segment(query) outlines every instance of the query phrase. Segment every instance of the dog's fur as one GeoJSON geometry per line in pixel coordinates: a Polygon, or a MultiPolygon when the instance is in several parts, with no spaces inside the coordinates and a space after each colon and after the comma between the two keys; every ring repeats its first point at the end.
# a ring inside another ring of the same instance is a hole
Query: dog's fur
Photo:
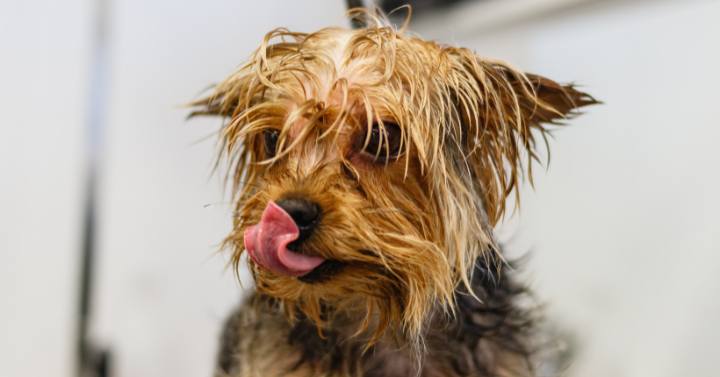
{"type": "Polygon", "coordinates": [[[547,126],[573,115],[576,108],[596,102],[591,96],[537,75],[523,73],[504,63],[479,57],[468,49],[445,46],[418,38],[371,17],[371,26],[358,30],[327,28],[308,35],[279,29],[270,32],[248,62],[214,88],[213,94],[194,103],[196,114],[220,115],[228,119],[221,132],[222,154],[228,162],[236,206],[233,230],[225,242],[233,251],[232,260],[236,269],[242,260],[244,230],[258,222],[267,202],[289,196],[309,198],[322,208],[322,219],[310,238],[303,242],[299,251],[329,260],[308,278],[276,275],[249,261],[257,292],[226,322],[217,376],[503,376],[533,376],[534,339],[533,312],[523,305],[526,290],[512,281],[491,230],[504,214],[506,197],[515,192],[524,175],[530,177],[538,138],[546,143],[547,126]],[[367,151],[373,129],[381,135],[375,150],[367,151]],[[266,134],[277,132],[277,141],[268,152],[266,134]]]}

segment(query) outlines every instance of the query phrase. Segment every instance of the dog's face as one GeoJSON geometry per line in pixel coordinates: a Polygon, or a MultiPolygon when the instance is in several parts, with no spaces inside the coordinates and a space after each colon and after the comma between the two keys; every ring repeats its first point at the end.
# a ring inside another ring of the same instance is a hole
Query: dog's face
{"type": "Polygon", "coordinates": [[[460,284],[468,284],[468,275],[477,258],[492,250],[491,228],[503,214],[505,198],[516,188],[525,168],[535,156],[535,137],[546,132],[541,124],[563,118],[575,108],[595,102],[590,96],[539,76],[523,74],[502,63],[481,59],[466,49],[447,47],[405,35],[386,26],[353,31],[331,27],[309,35],[279,30],[269,33],[250,61],[214,89],[214,94],[195,103],[198,114],[216,114],[229,118],[221,132],[224,156],[228,158],[237,196],[234,229],[227,241],[233,249],[236,266],[245,250],[258,290],[281,300],[290,314],[298,310],[321,325],[329,317],[320,313],[330,307],[335,311],[362,308],[365,318],[362,328],[372,328],[377,337],[389,324],[411,336],[417,334],[433,306],[452,310],[453,294],[460,284]]]}

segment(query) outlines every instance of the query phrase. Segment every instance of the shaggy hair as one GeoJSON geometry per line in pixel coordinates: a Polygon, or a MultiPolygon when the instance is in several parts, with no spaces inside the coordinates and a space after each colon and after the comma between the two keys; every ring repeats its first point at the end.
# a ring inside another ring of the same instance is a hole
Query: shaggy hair
{"type": "MultiPolygon", "coordinates": [[[[546,143],[547,126],[574,114],[574,109],[596,101],[570,85],[562,85],[540,76],[524,73],[503,62],[481,58],[468,49],[446,46],[418,38],[371,17],[370,27],[358,30],[327,28],[308,34],[279,29],[269,32],[247,63],[214,87],[212,94],[193,103],[196,115],[219,115],[228,119],[221,131],[221,159],[226,159],[236,205],[233,230],[226,240],[236,269],[244,252],[243,235],[246,228],[257,223],[268,202],[289,195],[302,195],[318,203],[323,210],[321,222],[302,248],[333,262],[330,277],[312,281],[274,274],[249,261],[258,294],[254,312],[283,311],[289,327],[301,323],[330,336],[356,339],[359,350],[369,350],[390,338],[395,345],[410,345],[415,355],[429,355],[430,325],[438,320],[476,315],[459,309],[493,301],[487,284],[473,284],[473,279],[485,279],[491,286],[507,279],[499,273],[504,263],[491,231],[505,212],[506,197],[515,193],[524,175],[531,179],[538,139],[546,143]],[[375,150],[367,151],[372,129],[380,130],[380,144],[375,150]],[[275,151],[267,151],[266,138],[269,131],[277,135],[275,151]],[[398,145],[391,154],[392,133],[399,135],[398,145]]],[[[288,327],[289,338],[293,331],[308,331],[288,327]]],[[[513,305],[509,294],[504,304],[513,305]]]]}

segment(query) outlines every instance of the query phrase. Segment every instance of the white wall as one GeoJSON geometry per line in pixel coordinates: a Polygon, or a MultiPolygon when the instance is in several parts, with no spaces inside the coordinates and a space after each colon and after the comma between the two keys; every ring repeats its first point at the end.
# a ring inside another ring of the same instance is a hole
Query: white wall
{"type": "Polygon", "coordinates": [[[73,367],[78,259],[80,252],[82,182],[88,89],[87,72],[89,60],[90,24],[90,5],[83,0],[53,1],[0,2],[0,226],[0,376],[70,376],[73,367]]]}
{"type": "Polygon", "coordinates": [[[220,80],[246,59],[268,31],[280,25],[307,32],[328,25],[345,25],[344,2],[333,0],[302,2],[276,0],[259,2],[215,0],[211,1],[136,1],[116,1],[112,10],[111,93],[102,186],[99,319],[96,328],[100,341],[111,347],[115,360],[115,376],[209,376],[212,370],[221,322],[239,300],[241,291],[231,271],[225,269],[227,254],[216,254],[219,243],[229,231],[231,218],[227,197],[222,195],[218,176],[210,174],[216,149],[214,133],[220,124],[218,120],[184,120],[189,111],[179,106],[195,98],[212,83],[220,80]]]}
{"type": "MultiPolygon", "coordinates": [[[[720,328],[712,321],[720,317],[720,234],[718,227],[720,180],[715,144],[720,135],[720,108],[715,105],[715,88],[720,84],[719,3],[695,1],[627,2],[616,1],[484,29],[482,35],[467,34],[452,20],[434,19],[435,24],[450,25],[441,40],[473,47],[483,55],[504,58],[525,69],[560,80],[575,80],[604,102],[556,133],[550,171],[538,176],[536,191],[526,190],[523,211],[512,220],[519,223],[513,249],[534,251],[528,273],[538,294],[549,303],[549,316],[556,324],[573,331],[580,344],[575,376],[714,376],[720,328]]],[[[344,25],[343,1],[159,1],[112,1],[108,128],[102,155],[99,275],[95,335],[115,355],[115,376],[193,376],[210,374],[221,320],[242,294],[231,272],[223,270],[227,255],[214,253],[230,226],[230,211],[218,179],[209,172],[215,147],[211,134],[220,123],[212,120],[184,121],[186,111],[178,107],[242,62],[265,32],[278,25],[308,31],[330,24],[344,25]]],[[[86,121],[93,1],[58,1],[0,2],[1,118],[0,123],[0,376],[70,376],[72,367],[86,121]]],[[[437,32],[418,25],[417,31],[429,38],[437,32]]]]}
{"type": "MultiPolygon", "coordinates": [[[[606,104],[590,108],[568,127],[557,131],[552,142],[552,161],[548,172],[538,174],[535,191],[524,190],[524,206],[515,221],[520,226],[513,231],[515,251],[532,250],[532,260],[527,269],[537,292],[549,304],[549,317],[560,326],[573,332],[580,345],[572,376],[626,376],[717,376],[720,306],[720,237],[718,215],[720,208],[720,156],[717,145],[720,135],[720,108],[716,102],[720,84],[719,3],[698,1],[623,2],[578,7],[572,10],[484,30],[479,35],[449,28],[444,36],[449,41],[474,48],[481,55],[505,59],[526,70],[563,81],[575,81],[606,104]]],[[[454,24],[451,19],[434,19],[435,25],[454,24]]],[[[415,30],[429,38],[435,33],[429,28],[415,30]]]]}

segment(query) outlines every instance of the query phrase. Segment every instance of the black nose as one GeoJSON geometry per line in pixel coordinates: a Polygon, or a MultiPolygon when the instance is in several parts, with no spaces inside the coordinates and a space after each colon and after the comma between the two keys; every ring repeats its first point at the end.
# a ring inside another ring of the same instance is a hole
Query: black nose
{"type": "Polygon", "coordinates": [[[298,227],[300,232],[299,238],[295,242],[299,243],[308,238],[313,230],[318,224],[321,212],[320,208],[318,204],[308,200],[299,198],[286,198],[278,201],[277,204],[290,215],[298,227]]]}

